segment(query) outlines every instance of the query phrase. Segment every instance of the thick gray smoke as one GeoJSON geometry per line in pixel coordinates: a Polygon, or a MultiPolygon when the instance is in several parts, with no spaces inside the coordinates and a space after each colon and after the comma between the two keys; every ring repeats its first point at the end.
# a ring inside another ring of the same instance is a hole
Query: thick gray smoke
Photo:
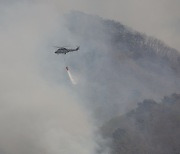
{"type": "MultiPolygon", "coordinates": [[[[11,154],[49,153],[54,154],[58,153],[69,154],[75,153],[82,154],[93,154],[97,148],[96,142],[101,142],[95,135],[96,128],[115,116],[120,115],[133,108],[137,102],[147,98],[159,99],[166,95],[180,90],[178,70],[176,50],[167,48],[169,52],[160,54],[160,58],[153,54],[148,56],[143,54],[142,49],[134,48],[136,42],[132,41],[136,33],[128,28],[115,22],[102,20],[101,18],[75,12],[73,12],[62,18],[62,13],[67,11],[67,2],[59,8],[53,4],[59,4],[59,1],[34,1],[19,0],[18,3],[9,4],[10,1],[3,1],[1,8],[0,27],[0,38],[1,44],[0,48],[1,88],[1,105],[0,152],[11,154]],[[68,54],[64,61],[62,56],[58,56],[53,53],[56,49],[52,47],[63,45],[73,46],[80,45],[81,47],[80,51],[68,54]],[[77,86],[72,86],[64,69],[67,65],[79,80],[77,86]],[[171,50],[173,54],[168,55],[171,50]]],[[[146,46],[150,39],[144,36],[139,34],[140,40],[139,44],[144,43],[145,51],[151,50],[150,46],[146,46]]],[[[74,5],[78,7],[81,1],[69,3],[71,9],[74,5]]]]}
{"type": "Polygon", "coordinates": [[[80,103],[82,100],[77,97],[73,90],[67,87],[69,80],[64,80],[67,75],[64,68],[63,63],[56,63],[61,60],[54,55],[54,49],[52,46],[62,42],[56,40],[59,37],[63,38],[68,36],[62,35],[57,31],[63,31],[59,24],[63,21],[58,11],[52,6],[48,4],[29,3],[23,2],[1,7],[0,28],[0,67],[1,73],[0,80],[1,86],[0,90],[1,97],[0,104],[1,108],[0,125],[0,153],[9,154],[30,154],[34,153],[39,154],[46,153],[57,154],[61,153],[66,154],[71,154],[75,153],[82,154],[90,154],[94,153],[95,145],[93,134],[94,128],[86,110],[80,103]],[[56,78],[55,83],[52,77],[48,78],[49,69],[54,70],[56,78]],[[56,64],[52,67],[48,67],[51,63],[56,64]]]}

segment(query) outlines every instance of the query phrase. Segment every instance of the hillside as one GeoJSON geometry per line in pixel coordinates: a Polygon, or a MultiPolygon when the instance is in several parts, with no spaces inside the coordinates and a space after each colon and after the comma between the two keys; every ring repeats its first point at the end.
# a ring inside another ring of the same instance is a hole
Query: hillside
{"type": "Polygon", "coordinates": [[[145,100],[141,103],[139,103],[137,108],[128,113],[123,116],[117,117],[112,119],[104,125],[101,129],[101,131],[104,137],[111,140],[111,144],[112,154],[121,154],[119,153],[127,154],[131,154],[135,153],[142,154],[148,153],[159,154],[178,154],[180,150],[180,131],[179,133],[180,127],[180,94],[172,94],[171,96],[167,96],[163,98],[161,102],[156,102],[152,100],[145,100]]]}
{"type": "Polygon", "coordinates": [[[93,114],[94,118],[97,122],[98,125],[102,125],[104,122],[109,120],[113,117],[124,113],[136,107],[137,103],[142,101],[145,99],[152,99],[159,102],[163,96],[175,93],[180,93],[180,52],[159,40],[136,31],[118,22],[111,20],[107,20],[97,16],[89,15],[79,12],[73,12],[65,16],[66,21],[65,25],[68,31],[67,35],[78,45],[80,45],[80,51],[71,55],[67,56],[68,65],[78,74],[79,80],[79,89],[81,89],[79,93],[84,97],[86,105],[93,114]]]}

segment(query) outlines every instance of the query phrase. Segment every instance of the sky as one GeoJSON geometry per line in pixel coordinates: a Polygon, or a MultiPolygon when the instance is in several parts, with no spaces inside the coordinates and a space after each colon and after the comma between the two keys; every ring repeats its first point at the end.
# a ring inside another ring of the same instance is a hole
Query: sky
{"type": "MultiPolygon", "coordinates": [[[[0,103],[0,108],[1,112],[0,121],[0,153],[15,154],[45,153],[58,154],[56,153],[71,154],[75,153],[82,154],[92,154],[96,148],[94,137],[94,132],[96,129],[90,116],[88,110],[81,105],[83,100],[73,93],[73,89],[62,76],[64,73],[64,65],[57,68],[51,66],[56,66],[58,60],[55,56],[51,54],[54,49],[51,44],[57,45],[59,41],[69,38],[68,32],[62,27],[63,15],[73,10],[77,10],[83,12],[100,16],[104,18],[118,21],[136,30],[161,39],[169,45],[180,50],[180,14],[179,10],[180,4],[179,0],[114,0],[110,1],[106,0],[63,0],[0,0],[0,86],[0,103]],[[55,77],[50,73],[54,71],[57,72],[55,77]],[[49,52],[50,57],[46,57],[45,52],[49,52]],[[44,77],[49,73],[50,78],[44,77]],[[44,64],[47,59],[48,63],[44,64]],[[52,79],[56,80],[55,83],[52,79]]],[[[68,41],[74,43],[74,39],[68,41]]]]}

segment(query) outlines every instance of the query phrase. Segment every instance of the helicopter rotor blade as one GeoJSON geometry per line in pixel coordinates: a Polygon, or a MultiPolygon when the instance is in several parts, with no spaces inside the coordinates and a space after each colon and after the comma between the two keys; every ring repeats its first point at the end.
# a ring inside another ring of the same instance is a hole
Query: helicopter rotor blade
{"type": "Polygon", "coordinates": [[[52,47],[59,48],[70,48],[70,46],[66,45],[68,46],[54,46],[52,47]]]}

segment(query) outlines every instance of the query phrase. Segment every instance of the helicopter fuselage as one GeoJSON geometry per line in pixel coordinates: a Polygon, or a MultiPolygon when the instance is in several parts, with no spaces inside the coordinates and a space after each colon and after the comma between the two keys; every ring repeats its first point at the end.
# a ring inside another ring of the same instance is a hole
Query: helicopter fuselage
{"type": "Polygon", "coordinates": [[[57,54],[66,54],[66,53],[75,51],[79,50],[79,47],[78,47],[75,49],[69,49],[62,47],[64,48],[60,48],[56,51],[54,52],[57,54]]]}

